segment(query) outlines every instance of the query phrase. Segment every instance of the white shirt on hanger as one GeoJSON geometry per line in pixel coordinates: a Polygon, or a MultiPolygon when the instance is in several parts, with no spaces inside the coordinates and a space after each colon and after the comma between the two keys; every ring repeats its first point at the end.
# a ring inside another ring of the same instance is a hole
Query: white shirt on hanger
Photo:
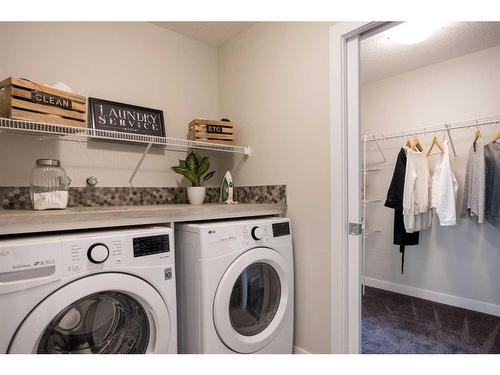
{"type": "Polygon", "coordinates": [[[431,207],[436,209],[436,212],[441,226],[451,226],[456,225],[456,202],[458,190],[458,183],[456,178],[451,169],[451,164],[449,154],[448,142],[446,139],[443,143],[444,151],[440,161],[434,171],[432,178],[432,198],[431,207]]]}
{"type": "Polygon", "coordinates": [[[405,228],[406,232],[411,233],[422,230],[427,229],[431,226],[432,218],[432,212],[430,208],[430,173],[427,158],[424,152],[415,151],[407,147],[407,160],[403,198],[403,213],[405,228]]]}

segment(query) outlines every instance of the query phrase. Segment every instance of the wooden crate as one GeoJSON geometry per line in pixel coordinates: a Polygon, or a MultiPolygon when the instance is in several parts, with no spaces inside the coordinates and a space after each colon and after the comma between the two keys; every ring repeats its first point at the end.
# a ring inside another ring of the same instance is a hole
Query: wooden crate
{"type": "Polygon", "coordinates": [[[79,127],[87,127],[87,111],[86,98],[82,96],[56,89],[29,81],[13,77],[10,77],[0,82],[0,116],[9,118],[33,121],[61,125],[79,127]]]}
{"type": "Polygon", "coordinates": [[[197,119],[190,121],[189,128],[188,139],[191,140],[209,142],[223,144],[233,144],[235,140],[234,129],[236,123],[230,122],[202,119],[197,119]]]}

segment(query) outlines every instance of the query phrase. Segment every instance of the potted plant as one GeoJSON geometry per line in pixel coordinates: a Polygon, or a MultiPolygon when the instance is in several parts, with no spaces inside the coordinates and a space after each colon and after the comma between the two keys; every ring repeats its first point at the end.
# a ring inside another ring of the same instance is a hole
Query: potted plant
{"type": "Polygon", "coordinates": [[[187,188],[188,197],[191,204],[195,205],[199,205],[203,203],[206,191],[206,187],[201,186],[201,183],[209,180],[215,173],[215,171],[208,172],[210,165],[208,157],[202,157],[192,152],[188,154],[185,160],[179,160],[179,165],[171,167],[172,170],[177,173],[182,175],[191,182],[192,186],[187,188]]]}

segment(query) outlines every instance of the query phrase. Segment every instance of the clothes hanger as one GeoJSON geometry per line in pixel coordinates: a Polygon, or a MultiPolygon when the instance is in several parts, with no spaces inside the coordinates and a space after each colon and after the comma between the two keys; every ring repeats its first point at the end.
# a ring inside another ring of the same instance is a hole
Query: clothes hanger
{"type": "Polygon", "coordinates": [[[481,133],[479,129],[477,129],[475,133],[474,143],[476,143],[479,138],[481,137],[481,133]]]}
{"type": "Polygon", "coordinates": [[[444,149],[442,145],[440,143],[437,137],[435,135],[432,140],[431,146],[430,147],[427,153],[427,157],[429,157],[433,148],[435,145],[439,148],[440,152],[440,154],[442,154],[444,153],[444,149]]]}
{"type": "Polygon", "coordinates": [[[423,149],[418,138],[409,138],[406,143],[406,147],[407,147],[415,151],[423,151],[423,149]]]}
{"type": "Polygon", "coordinates": [[[443,133],[443,142],[445,141],[446,137],[447,136],[449,144],[451,147],[451,149],[455,158],[457,157],[457,155],[454,143],[451,135],[450,128],[450,124],[445,124],[445,129],[443,133]]]}
{"type": "Polygon", "coordinates": [[[412,141],[412,148],[413,150],[422,152],[423,150],[423,148],[418,138],[414,138],[412,141]]]}
{"type": "Polygon", "coordinates": [[[475,133],[473,145],[474,151],[476,151],[476,144],[478,140],[481,136],[480,128],[479,128],[477,120],[476,121],[476,131],[475,133]]]}
{"type": "Polygon", "coordinates": [[[495,136],[493,140],[493,143],[497,142],[500,138],[500,131],[498,131],[495,136]]]}

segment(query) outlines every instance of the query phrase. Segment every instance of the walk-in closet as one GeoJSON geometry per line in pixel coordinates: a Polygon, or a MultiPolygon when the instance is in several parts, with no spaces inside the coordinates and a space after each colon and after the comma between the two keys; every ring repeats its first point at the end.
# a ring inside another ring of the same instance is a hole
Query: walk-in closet
{"type": "Polygon", "coordinates": [[[360,110],[362,129],[362,209],[363,224],[361,352],[366,353],[500,353],[500,22],[454,22],[418,25],[408,22],[391,28],[361,41],[360,110]]]}

